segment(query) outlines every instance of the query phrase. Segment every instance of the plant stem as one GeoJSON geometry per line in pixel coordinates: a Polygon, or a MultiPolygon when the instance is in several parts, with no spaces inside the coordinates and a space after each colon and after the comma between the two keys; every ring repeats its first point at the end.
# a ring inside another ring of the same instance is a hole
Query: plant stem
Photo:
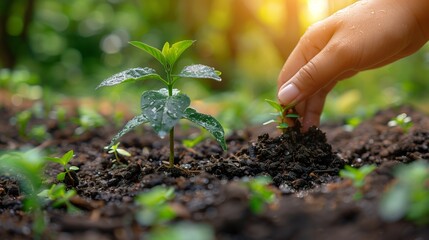
{"type": "MultiPolygon", "coordinates": [[[[174,127],[171,128],[169,135],[170,154],[169,159],[169,167],[172,168],[174,167],[174,127]]],[[[169,69],[166,71],[167,75],[167,80],[169,84],[167,85],[168,89],[169,96],[172,96],[173,92],[173,81],[172,81],[170,69],[169,69]]]]}
{"type": "Polygon", "coordinates": [[[174,167],[174,126],[170,131],[169,139],[170,147],[169,166],[170,168],[174,167]]]}

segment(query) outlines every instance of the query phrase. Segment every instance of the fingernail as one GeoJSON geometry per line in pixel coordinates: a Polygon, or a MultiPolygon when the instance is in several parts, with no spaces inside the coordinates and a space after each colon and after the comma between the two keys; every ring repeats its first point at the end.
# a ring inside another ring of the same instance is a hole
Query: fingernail
{"type": "Polygon", "coordinates": [[[280,89],[278,96],[279,99],[282,104],[295,104],[294,100],[298,97],[299,93],[299,91],[295,84],[291,83],[286,86],[280,89]]]}

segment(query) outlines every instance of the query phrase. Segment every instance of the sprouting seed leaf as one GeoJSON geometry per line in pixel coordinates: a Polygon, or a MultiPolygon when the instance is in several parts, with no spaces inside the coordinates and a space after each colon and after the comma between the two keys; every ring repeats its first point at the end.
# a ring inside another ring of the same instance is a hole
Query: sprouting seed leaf
{"type": "MultiPolygon", "coordinates": [[[[122,130],[113,137],[109,146],[107,147],[109,148],[115,144],[113,143],[116,143],[118,139],[135,128],[136,127],[149,121],[147,119],[143,114],[140,115],[136,116],[132,119],[126,123],[122,130]]],[[[112,152],[108,151],[110,152],[108,153],[114,153],[112,152]]]]}
{"type": "Polygon", "coordinates": [[[136,41],[131,41],[130,44],[148,53],[156,59],[165,67],[167,63],[166,59],[160,50],[156,48],[142,42],[136,41]]]}
{"type": "Polygon", "coordinates": [[[111,86],[119,84],[126,82],[138,80],[156,79],[159,80],[164,81],[156,72],[155,70],[151,68],[146,67],[144,68],[134,68],[123,71],[116,74],[106,79],[102,82],[100,84],[96,89],[106,86],[111,86]]]}
{"type": "Polygon", "coordinates": [[[63,166],[67,165],[72,158],[73,158],[74,152],[73,150],[70,150],[61,157],[47,157],[46,159],[53,162],[61,164],[63,166]]]}
{"type": "Polygon", "coordinates": [[[75,166],[70,166],[69,170],[75,171],[79,170],[79,167],[75,166]]]}
{"type": "Polygon", "coordinates": [[[127,151],[123,149],[119,148],[118,147],[117,151],[120,155],[129,157],[130,156],[132,155],[127,151]]]}
{"type": "Polygon", "coordinates": [[[224,130],[221,124],[213,117],[209,115],[198,113],[195,109],[191,108],[187,108],[184,113],[183,118],[188,119],[188,120],[193,122],[204,128],[214,136],[216,140],[221,146],[223,150],[226,150],[227,148],[225,140],[225,135],[224,130]]]}
{"type": "Polygon", "coordinates": [[[169,53],[170,47],[170,46],[169,42],[166,42],[163,47],[162,50],[162,54],[165,56],[163,57],[167,57],[169,53]]]}
{"type": "Polygon", "coordinates": [[[178,90],[174,90],[172,96],[169,96],[167,89],[164,88],[157,91],[151,90],[143,93],[141,99],[141,107],[144,115],[150,123],[152,127],[157,133],[160,137],[164,137],[176,124],[182,117],[186,108],[190,105],[190,98],[186,95],[181,93],[180,94],[178,90]]]}
{"type": "Polygon", "coordinates": [[[216,70],[212,67],[200,64],[194,64],[196,65],[191,65],[184,67],[182,71],[178,74],[174,76],[189,78],[204,78],[213,79],[217,81],[221,81],[221,79],[216,70]]]}
{"type": "Polygon", "coordinates": [[[286,129],[290,126],[286,123],[279,123],[277,127],[277,128],[282,129],[286,129]]]}

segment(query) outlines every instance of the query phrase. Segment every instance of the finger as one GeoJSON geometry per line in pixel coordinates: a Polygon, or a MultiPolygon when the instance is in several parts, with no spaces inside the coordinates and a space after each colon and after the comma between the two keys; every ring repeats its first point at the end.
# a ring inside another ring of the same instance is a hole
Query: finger
{"type": "Polygon", "coordinates": [[[352,66],[351,62],[346,60],[348,56],[354,56],[346,45],[336,40],[336,43],[331,44],[325,48],[318,54],[310,60],[301,68],[298,71],[294,76],[281,87],[278,93],[278,99],[283,105],[295,104],[311,96],[340,76],[351,70],[349,66],[352,66]],[[343,59],[340,61],[337,59],[343,59]]]}

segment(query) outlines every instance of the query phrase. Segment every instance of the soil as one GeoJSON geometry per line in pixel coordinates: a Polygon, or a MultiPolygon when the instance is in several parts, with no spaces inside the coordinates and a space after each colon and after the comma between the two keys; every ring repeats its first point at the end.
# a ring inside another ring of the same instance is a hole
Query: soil
{"type": "MultiPolygon", "coordinates": [[[[72,124],[62,129],[55,120],[33,120],[30,125],[42,122],[47,125],[51,139],[41,143],[19,137],[16,128],[8,120],[15,114],[3,105],[0,109],[0,150],[17,150],[36,145],[50,156],[60,156],[71,149],[76,153],[70,164],[80,167],[74,180],[67,183],[69,188],[75,187],[78,194],[71,202],[82,210],[79,214],[69,214],[63,209],[55,209],[49,204],[44,207],[48,225],[41,238],[46,239],[145,239],[151,227],[139,225],[135,218],[137,207],[134,203],[134,196],[155,186],[162,185],[174,187],[176,196],[172,202],[178,216],[171,224],[183,221],[209,224],[214,230],[216,239],[429,239],[429,227],[416,225],[407,221],[385,222],[378,216],[378,206],[380,197],[393,181],[392,169],[399,164],[404,164],[420,159],[429,159],[429,117],[410,107],[392,108],[378,112],[375,116],[363,122],[352,131],[346,131],[342,124],[324,124],[321,129],[313,128],[302,134],[298,128],[291,128],[282,135],[273,126],[255,127],[233,132],[227,137],[228,151],[224,152],[214,140],[208,138],[193,148],[186,148],[180,142],[196,130],[178,130],[176,141],[176,171],[168,170],[164,165],[168,158],[168,140],[159,138],[150,129],[144,128],[126,135],[121,140],[121,146],[133,155],[122,159],[123,164],[114,163],[114,156],[103,150],[118,129],[112,124],[77,135],[73,132],[78,127],[72,124]],[[260,214],[251,213],[249,206],[249,191],[239,182],[258,175],[269,175],[273,181],[272,188],[277,194],[277,201],[260,214]],[[355,190],[350,181],[339,178],[338,173],[346,164],[358,167],[374,163],[378,168],[367,177],[362,200],[353,200],[355,190]],[[387,127],[387,121],[404,111],[411,117],[414,124],[408,133],[397,127],[387,127]]],[[[23,196],[16,178],[4,175],[0,177],[0,239],[33,239],[34,235],[31,229],[33,215],[23,211],[23,196]]],[[[60,165],[51,163],[45,172],[47,184],[56,183],[56,174],[62,170],[60,165]]]]}

